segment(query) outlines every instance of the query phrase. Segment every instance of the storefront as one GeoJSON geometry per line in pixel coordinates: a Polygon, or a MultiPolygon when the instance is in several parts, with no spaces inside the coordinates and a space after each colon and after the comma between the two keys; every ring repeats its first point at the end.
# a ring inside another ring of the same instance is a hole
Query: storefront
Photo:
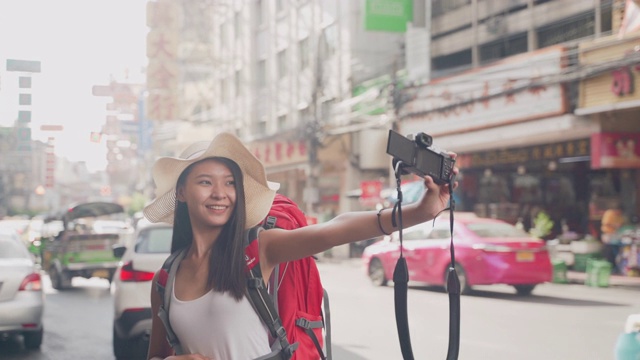
{"type": "Polygon", "coordinates": [[[538,145],[460,154],[457,164],[463,169],[459,194],[462,209],[475,212],[476,215],[503,219],[512,223],[521,222],[526,230],[532,226],[533,219],[539,211],[544,211],[554,220],[554,228],[549,237],[557,235],[565,224],[571,231],[582,233],[589,231],[587,221],[590,143],[589,137],[538,145]]]}
{"type": "Polygon", "coordinates": [[[567,49],[560,47],[551,47],[534,52],[513,57],[489,66],[449,78],[442,79],[408,90],[411,100],[401,111],[400,131],[404,134],[414,134],[421,131],[433,136],[435,146],[459,153],[457,164],[460,169],[458,196],[458,211],[475,211],[480,216],[500,218],[513,223],[520,221],[527,230],[538,211],[547,212],[555,223],[549,238],[561,232],[563,223],[575,232],[587,232],[588,187],[591,134],[599,128],[588,118],[569,113],[566,87],[560,84],[539,82],[540,79],[556,76],[564,71],[567,49]]]}
{"type": "Polygon", "coordinates": [[[594,67],[604,64],[612,64],[611,69],[584,80],[580,83],[578,107],[574,113],[587,116],[599,124],[601,131],[592,135],[592,153],[591,166],[596,174],[592,188],[593,205],[591,215],[592,219],[597,221],[606,208],[618,204],[622,206],[626,216],[630,219],[640,213],[640,193],[637,189],[640,182],[640,110],[640,93],[638,89],[640,72],[640,32],[622,38],[616,35],[580,44],[580,64],[584,67],[594,67]]]}
{"type": "MultiPolygon", "coordinates": [[[[640,79],[640,31],[623,35],[615,35],[579,44],[579,51],[580,66],[586,69],[606,66],[605,70],[582,81],[579,87],[579,99],[576,114],[586,116],[599,125],[600,131],[591,135],[591,163],[590,201],[589,214],[591,223],[599,228],[605,210],[620,207],[629,226],[638,228],[638,214],[640,214],[640,128],[640,79]]],[[[635,258],[635,268],[638,268],[638,257],[640,253],[637,249],[632,251],[631,259],[635,258]]],[[[640,246],[640,236],[635,239],[627,238],[640,246]]],[[[627,257],[621,260],[628,263],[631,258],[627,257]]]]}

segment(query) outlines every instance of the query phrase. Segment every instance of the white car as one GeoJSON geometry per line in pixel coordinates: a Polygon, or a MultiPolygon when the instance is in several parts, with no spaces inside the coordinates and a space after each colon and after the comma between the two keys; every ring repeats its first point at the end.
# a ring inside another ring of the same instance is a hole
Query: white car
{"type": "Polygon", "coordinates": [[[142,219],[137,225],[133,239],[127,244],[114,247],[114,255],[122,257],[113,278],[111,291],[114,299],[113,348],[116,359],[146,359],[149,335],[151,330],[151,309],[150,296],[153,276],[161,267],[170,252],[173,228],[171,224],[159,223],[151,223],[142,219]]]}
{"type": "Polygon", "coordinates": [[[44,297],[40,272],[34,261],[34,257],[28,250],[25,244],[14,229],[0,227],[0,335],[10,335],[19,334],[23,336],[25,349],[39,349],[43,340],[43,325],[44,297]]]}

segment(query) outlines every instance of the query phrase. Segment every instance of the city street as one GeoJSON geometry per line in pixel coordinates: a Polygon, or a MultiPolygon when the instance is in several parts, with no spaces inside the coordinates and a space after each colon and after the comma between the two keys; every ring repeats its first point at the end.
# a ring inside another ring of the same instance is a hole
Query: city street
{"type": "MultiPolygon", "coordinates": [[[[461,334],[460,359],[526,360],[541,359],[595,359],[600,360],[613,359],[614,344],[629,313],[640,313],[640,303],[637,290],[625,288],[592,288],[579,284],[546,284],[535,289],[532,297],[518,297],[510,286],[482,286],[472,296],[463,296],[461,302],[461,334]]],[[[396,330],[392,287],[376,288],[369,284],[358,259],[340,263],[320,263],[324,286],[328,289],[331,299],[333,348],[337,359],[400,359],[401,355],[396,330]]],[[[415,359],[445,359],[448,345],[448,296],[443,290],[415,286],[408,291],[409,321],[415,359]]]]}
{"type": "MultiPolygon", "coordinates": [[[[518,297],[509,286],[479,287],[477,293],[462,298],[462,322],[460,359],[526,360],[531,359],[613,359],[613,349],[618,334],[622,331],[627,315],[640,312],[637,290],[626,288],[591,288],[578,284],[546,284],[535,289],[533,297],[518,297]]],[[[321,261],[319,265],[324,285],[330,296],[333,359],[339,360],[386,359],[401,359],[401,353],[399,348],[394,315],[392,286],[381,288],[373,287],[366,277],[358,259],[342,261],[321,261]]],[[[74,279],[74,289],[61,293],[51,289],[49,281],[45,276],[47,304],[45,316],[45,338],[40,352],[28,352],[14,339],[0,341],[0,358],[9,360],[96,359],[112,359],[111,343],[112,301],[107,282],[99,279],[74,279]]],[[[448,335],[448,295],[439,289],[416,286],[409,290],[409,310],[411,337],[416,359],[442,359],[446,358],[448,335]]]]}

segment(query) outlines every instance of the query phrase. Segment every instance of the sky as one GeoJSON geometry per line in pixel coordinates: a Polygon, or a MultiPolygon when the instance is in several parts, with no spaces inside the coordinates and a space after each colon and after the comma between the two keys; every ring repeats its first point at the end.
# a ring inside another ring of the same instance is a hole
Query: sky
{"type": "Polygon", "coordinates": [[[93,85],[108,85],[112,77],[123,82],[127,73],[131,81],[143,82],[141,70],[146,64],[145,43],[148,30],[145,21],[146,0],[0,0],[0,127],[13,126],[19,110],[27,110],[18,106],[18,72],[6,72],[6,59],[41,61],[41,72],[32,74],[32,117],[31,126],[33,139],[44,141],[51,136],[55,137],[55,154],[71,161],[85,161],[89,170],[93,172],[106,168],[106,147],[104,139],[101,143],[90,142],[90,132],[99,132],[107,116],[107,98],[93,96],[91,90],[93,85]],[[40,131],[40,125],[63,125],[63,132],[40,131]]]}

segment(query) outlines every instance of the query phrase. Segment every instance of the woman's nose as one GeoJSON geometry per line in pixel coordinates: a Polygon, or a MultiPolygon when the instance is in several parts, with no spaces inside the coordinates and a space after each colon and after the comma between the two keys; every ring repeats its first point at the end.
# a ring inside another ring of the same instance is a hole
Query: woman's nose
{"type": "Polygon", "coordinates": [[[224,190],[222,185],[216,185],[214,184],[211,189],[211,194],[209,195],[213,198],[218,199],[224,198],[225,196],[224,190]]]}

